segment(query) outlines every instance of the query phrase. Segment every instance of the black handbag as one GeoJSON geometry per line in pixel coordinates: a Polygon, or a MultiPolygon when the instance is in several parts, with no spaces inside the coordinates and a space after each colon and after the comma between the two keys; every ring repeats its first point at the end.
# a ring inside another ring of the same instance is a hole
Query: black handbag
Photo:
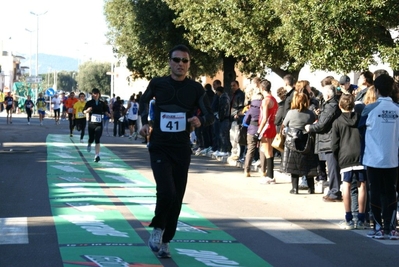
{"type": "Polygon", "coordinates": [[[239,130],[238,143],[241,145],[245,145],[243,146],[247,145],[247,131],[248,127],[241,125],[239,126],[239,130]]]}
{"type": "Polygon", "coordinates": [[[291,128],[289,127],[286,132],[286,137],[285,146],[291,150],[294,151],[298,152],[302,154],[313,154],[314,152],[314,144],[315,142],[313,133],[305,133],[301,130],[296,128],[291,128]]]}

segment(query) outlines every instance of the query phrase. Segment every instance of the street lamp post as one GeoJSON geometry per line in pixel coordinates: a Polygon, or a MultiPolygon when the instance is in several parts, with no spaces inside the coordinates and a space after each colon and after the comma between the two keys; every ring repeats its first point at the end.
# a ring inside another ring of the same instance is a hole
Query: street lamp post
{"type": "Polygon", "coordinates": [[[31,11],[30,14],[35,15],[37,17],[37,21],[36,38],[36,65],[35,76],[38,76],[38,66],[39,48],[39,18],[41,15],[45,15],[48,11],[46,11],[42,13],[35,13],[31,11]]]}
{"type": "Polygon", "coordinates": [[[30,33],[30,48],[29,63],[29,76],[32,76],[32,31],[26,28],[25,29],[26,31],[30,33]]]}
{"type": "MultiPolygon", "coordinates": [[[[42,13],[35,13],[31,11],[30,14],[35,15],[37,19],[36,36],[36,66],[35,73],[36,79],[38,76],[38,66],[39,48],[39,16],[44,15],[49,11],[46,11],[42,13]]],[[[36,84],[35,95],[36,100],[38,96],[38,84],[36,84]]],[[[37,110],[35,108],[35,114],[37,110]]]]}

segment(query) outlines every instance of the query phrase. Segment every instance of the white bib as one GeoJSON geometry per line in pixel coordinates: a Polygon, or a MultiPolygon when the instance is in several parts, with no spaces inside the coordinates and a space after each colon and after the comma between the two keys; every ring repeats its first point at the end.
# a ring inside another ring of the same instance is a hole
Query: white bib
{"type": "Polygon", "coordinates": [[[82,112],[78,112],[77,114],[77,118],[84,118],[85,116],[86,115],[82,112]]]}
{"type": "Polygon", "coordinates": [[[186,114],[183,112],[173,113],[165,112],[161,112],[160,117],[160,128],[162,132],[181,132],[186,130],[186,114]]]}
{"type": "Polygon", "coordinates": [[[91,117],[91,122],[101,123],[102,119],[102,115],[98,114],[92,114],[91,117]]]}

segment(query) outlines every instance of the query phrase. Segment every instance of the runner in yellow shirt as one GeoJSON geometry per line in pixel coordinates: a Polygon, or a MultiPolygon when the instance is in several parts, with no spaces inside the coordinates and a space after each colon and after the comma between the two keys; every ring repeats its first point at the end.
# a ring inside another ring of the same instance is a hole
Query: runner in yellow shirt
{"type": "Polygon", "coordinates": [[[83,112],[86,102],[84,93],[80,93],[79,96],[79,101],[75,103],[73,107],[74,111],[73,118],[75,127],[76,126],[77,131],[81,131],[80,138],[80,142],[83,143],[83,138],[85,134],[86,122],[86,116],[83,112]]]}

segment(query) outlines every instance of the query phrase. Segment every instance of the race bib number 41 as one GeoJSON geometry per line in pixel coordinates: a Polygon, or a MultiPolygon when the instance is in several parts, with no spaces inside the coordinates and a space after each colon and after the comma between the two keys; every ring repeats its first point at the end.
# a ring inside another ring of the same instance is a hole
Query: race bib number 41
{"type": "Polygon", "coordinates": [[[101,123],[102,119],[102,115],[98,114],[92,114],[91,117],[91,122],[101,123]]]}
{"type": "Polygon", "coordinates": [[[183,112],[177,113],[173,113],[161,112],[160,121],[160,127],[161,131],[166,132],[181,132],[186,130],[186,114],[183,112]]]}

